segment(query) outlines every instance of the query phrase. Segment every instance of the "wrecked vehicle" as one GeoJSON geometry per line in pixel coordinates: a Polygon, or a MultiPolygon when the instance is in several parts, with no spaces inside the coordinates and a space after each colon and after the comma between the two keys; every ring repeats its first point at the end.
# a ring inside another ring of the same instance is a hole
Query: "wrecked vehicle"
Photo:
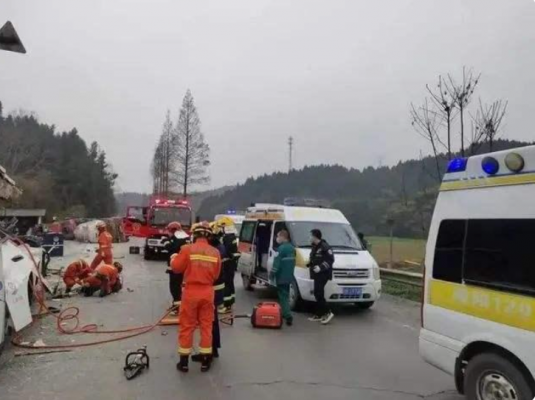
{"type": "MultiPolygon", "coordinates": [[[[7,238],[0,238],[0,351],[4,347],[10,327],[18,332],[32,322],[32,316],[30,306],[30,279],[32,279],[32,272],[37,272],[33,261],[31,255],[25,246],[19,245],[7,238]]],[[[38,254],[42,249],[33,249],[32,252],[36,260],[40,259],[38,254]]]]}

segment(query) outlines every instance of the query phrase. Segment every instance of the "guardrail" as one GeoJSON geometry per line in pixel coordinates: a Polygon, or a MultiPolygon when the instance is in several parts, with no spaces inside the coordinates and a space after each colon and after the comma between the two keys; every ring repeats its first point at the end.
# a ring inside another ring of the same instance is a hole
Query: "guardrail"
{"type": "Polygon", "coordinates": [[[381,279],[420,288],[423,287],[423,274],[384,268],[381,268],[380,271],[381,275],[381,279]]]}

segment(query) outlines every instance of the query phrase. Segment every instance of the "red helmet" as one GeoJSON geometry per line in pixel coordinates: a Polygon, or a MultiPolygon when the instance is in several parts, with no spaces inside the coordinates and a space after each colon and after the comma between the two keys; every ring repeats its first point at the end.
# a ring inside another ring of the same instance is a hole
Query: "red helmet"
{"type": "Polygon", "coordinates": [[[172,222],[168,224],[167,229],[167,230],[171,231],[172,230],[182,230],[181,224],[178,222],[172,222]]]}

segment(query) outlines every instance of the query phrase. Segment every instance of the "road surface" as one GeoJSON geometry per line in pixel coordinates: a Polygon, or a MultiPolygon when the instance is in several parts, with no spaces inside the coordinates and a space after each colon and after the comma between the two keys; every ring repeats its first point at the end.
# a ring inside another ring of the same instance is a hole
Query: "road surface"
{"type": "MultiPolygon", "coordinates": [[[[222,327],[223,345],[220,358],[209,373],[203,375],[194,363],[188,374],[182,375],[176,369],[176,327],[159,327],[142,336],[115,343],[75,350],[71,352],[40,355],[20,355],[21,349],[9,347],[0,360],[0,399],[5,400],[141,399],[176,400],[218,399],[247,400],[287,399],[298,400],[355,400],[410,400],[414,399],[457,400],[462,398],[455,393],[452,378],[424,363],[418,354],[419,308],[417,304],[386,296],[370,310],[362,311],[346,308],[339,310],[331,325],[325,326],[307,321],[307,314],[297,314],[294,326],[280,331],[253,330],[247,320],[237,320],[233,327],[222,327]],[[150,370],[131,381],[126,381],[122,369],[126,353],[147,344],[151,362],[150,370]]],[[[115,253],[125,265],[125,287],[122,292],[103,299],[75,297],[49,303],[57,307],[80,306],[82,324],[97,323],[103,330],[147,324],[157,320],[169,304],[168,282],[164,262],[144,261],[140,255],[128,255],[128,244],[115,245],[115,253]]],[[[100,339],[101,335],[60,336],[56,333],[54,317],[46,317],[23,333],[25,341],[43,340],[47,344],[68,344],[100,339]]],[[[241,284],[237,282],[237,312],[249,312],[256,302],[272,296],[271,291],[261,288],[252,293],[243,291],[241,284]]],[[[64,265],[76,257],[92,257],[93,246],[69,243],[65,258],[54,261],[55,266],[64,265]]]]}

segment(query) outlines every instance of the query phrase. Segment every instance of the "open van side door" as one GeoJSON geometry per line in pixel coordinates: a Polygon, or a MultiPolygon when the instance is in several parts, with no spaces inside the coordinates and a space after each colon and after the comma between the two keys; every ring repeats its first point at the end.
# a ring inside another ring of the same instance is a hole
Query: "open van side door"
{"type": "Polygon", "coordinates": [[[251,220],[245,220],[242,225],[240,233],[238,248],[241,255],[238,262],[238,269],[241,274],[250,277],[254,276],[254,272],[256,256],[256,252],[255,239],[257,227],[257,221],[251,220]]]}

